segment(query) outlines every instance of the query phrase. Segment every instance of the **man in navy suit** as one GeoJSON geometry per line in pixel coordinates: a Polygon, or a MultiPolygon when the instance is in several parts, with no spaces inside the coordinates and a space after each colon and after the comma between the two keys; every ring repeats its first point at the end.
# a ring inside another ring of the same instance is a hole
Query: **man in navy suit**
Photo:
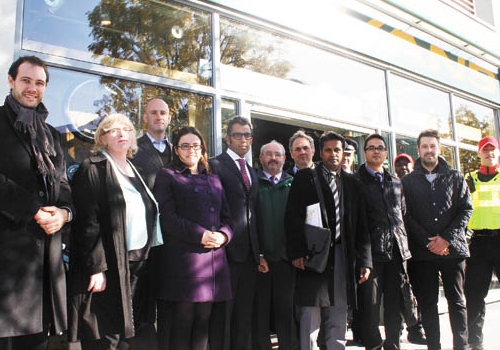
{"type": "Polygon", "coordinates": [[[244,159],[245,155],[250,151],[253,139],[251,123],[244,118],[237,116],[228,123],[227,133],[225,140],[228,147],[227,151],[209,160],[212,172],[219,175],[231,210],[231,226],[234,232],[233,238],[226,248],[228,260],[230,266],[233,300],[223,303],[216,303],[213,309],[210,334],[210,350],[244,350],[251,349],[251,329],[253,298],[257,275],[258,271],[267,272],[268,268],[265,259],[259,255],[259,251],[256,216],[258,196],[259,192],[256,172],[244,159]]]}
{"type": "Polygon", "coordinates": [[[171,159],[171,146],[166,136],[166,129],[168,128],[170,121],[169,107],[162,99],[154,99],[149,101],[146,107],[146,111],[143,117],[146,124],[146,133],[137,140],[138,147],[138,151],[132,160],[133,163],[150,189],[152,189],[158,171],[169,163],[171,159]]]}

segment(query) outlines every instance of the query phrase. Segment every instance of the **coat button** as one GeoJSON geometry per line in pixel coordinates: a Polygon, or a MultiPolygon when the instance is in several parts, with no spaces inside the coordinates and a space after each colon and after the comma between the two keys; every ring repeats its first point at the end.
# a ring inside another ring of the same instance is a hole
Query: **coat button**
{"type": "Polygon", "coordinates": [[[42,199],[45,195],[44,191],[39,191],[38,193],[39,197],[42,197],[42,199]]]}
{"type": "Polygon", "coordinates": [[[215,213],[215,208],[214,207],[210,207],[209,211],[213,213],[214,211],[215,213]]]}

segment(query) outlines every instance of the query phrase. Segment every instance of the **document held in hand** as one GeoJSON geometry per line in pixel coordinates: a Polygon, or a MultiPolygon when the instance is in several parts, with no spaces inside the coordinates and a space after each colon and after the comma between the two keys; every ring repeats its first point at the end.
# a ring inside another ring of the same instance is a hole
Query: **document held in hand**
{"type": "Polygon", "coordinates": [[[313,226],[319,227],[323,227],[321,215],[321,209],[319,201],[318,203],[313,204],[306,207],[306,218],[305,223],[310,225],[313,226]]]}

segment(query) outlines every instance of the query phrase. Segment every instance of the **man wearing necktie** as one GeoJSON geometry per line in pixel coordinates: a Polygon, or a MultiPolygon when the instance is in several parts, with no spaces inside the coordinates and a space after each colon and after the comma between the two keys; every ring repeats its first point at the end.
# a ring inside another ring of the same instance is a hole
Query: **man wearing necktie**
{"type": "Polygon", "coordinates": [[[265,259],[260,256],[257,228],[257,203],[259,195],[258,179],[255,171],[244,159],[246,155],[251,149],[253,137],[251,123],[243,117],[238,116],[229,121],[225,140],[228,147],[227,151],[209,160],[211,170],[220,177],[231,212],[230,224],[234,232],[233,240],[225,247],[230,268],[233,296],[233,300],[222,303],[215,303],[213,307],[209,340],[211,350],[246,350],[251,349],[251,333],[254,293],[258,270],[266,273],[268,269],[265,259]]]}
{"type": "Polygon", "coordinates": [[[143,118],[146,124],[146,133],[137,140],[138,147],[138,151],[131,160],[150,189],[154,188],[153,187],[157,172],[171,161],[171,146],[166,137],[166,129],[168,128],[170,121],[169,107],[163,100],[155,98],[147,103],[143,118]]]}
{"type": "Polygon", "coordinates": [[[294,316],[294,307],[293,298],[295,286],[295,269],[287,258],[285,240],[284,217],[289,190],[293,179],[291,175],[283,171],[283,166],[286,159],[284,145],[274,140],[261,147],[260,156],[261,168],[258,173],[259,189],[260,193],[259,204],[259,243],[261,251],[269,265],[269,272],[258,274],[255,302],[255,311],[253,337],[253,350],[271,350],[270,331],[271,314],[280,349],[299,350],[297,327],[294,316]]]}
{"type": "Polygon", "coordinates": [[[296,173],[289,194],[285,216],[285,227],[288,256],[297,270],[297,277],[294,297],[300,326],[300,350],[320,349],[345,349],[348,305],[356,310],[356,285],[363,283],[368,279],[372,265],[369,237],[367,227],[365,203],[360,183],[351,175],[344,172],[341,168],[345,141],[342,136],[332,131],[327,131],[320,138],[320,155],[322,160],[314,169],[306,168],[296,173]],[[319,183],[324,199],[328,223],[323,220],[323,226],[330,228],[332,236],[329,259],[326,269],[322,273],[306,270],[303,263],[309,254],[304,233],[307,206],[316,205],[319,201],[313,178],[313,171],[317,172],[319,183]],[[329,187],[328,175],[333,172],[339,178],[329,187]],[[335,204],[334,190],[338,191],[338,205],[335,204]]]}
{"type": "Polygon", "coordinates": [[[411,256],[408,246],[408,242],[403,220],[404,201],[401,182],[395,175],[389,173],[383,166],[387,156],[387,149],[385,140],[380,134],[371,134],[365,139],[364,154],[366,161],[359,169],[356,175],[363,184],[371,242],[371,248],[373,263],[373,270],[368,281],[360,286],[358,292],[360,307],[359,317],[363,323],[362,332],[362,339],[365,349],[388,349],[396,350],[400,348],[400,339],[402,299],[401,288],[406,268],[405,263],[411,256]],[[385,340],[383,343],[379,329],[382,294],[384,299],[384,314],[385,340]]]}

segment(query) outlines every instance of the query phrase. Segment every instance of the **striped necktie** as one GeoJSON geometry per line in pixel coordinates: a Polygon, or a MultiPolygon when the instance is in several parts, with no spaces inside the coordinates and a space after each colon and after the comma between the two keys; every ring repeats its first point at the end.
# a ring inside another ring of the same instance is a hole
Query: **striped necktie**
{"type": "Polygon", "coordinates": [[[335,241],[339,241],[341,233],[341,229],[340,224],[341,226],[340,217],[340,201],[338,188],[338,184],[336,178],[336,174],[331,172],[328,173],[328,178],[330,189],[331,189],[334,200],[335,210],[335,241]]]}

